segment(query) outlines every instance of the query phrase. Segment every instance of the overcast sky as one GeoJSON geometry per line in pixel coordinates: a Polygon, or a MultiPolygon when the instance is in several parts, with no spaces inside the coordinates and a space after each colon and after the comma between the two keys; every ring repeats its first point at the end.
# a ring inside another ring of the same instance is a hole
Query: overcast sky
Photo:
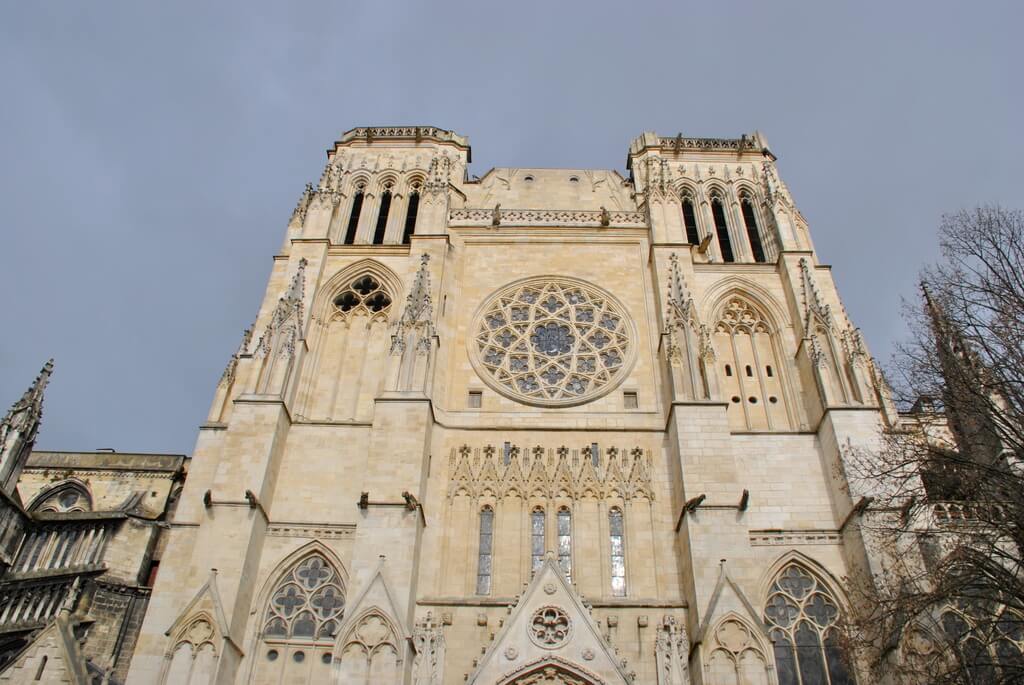
{"type": "Polygon", "coordinates": [[[159,3],[7,2],[0,11],[0,293],[0,412],[19,397],[47,357],[56,357],[39,448],[190,452],[221,372],[261,299],[271,263],[304,182],[318,180],[326,148],[347,128],[364,125],[431,124],[467,134],[474,148],[470,173],[481,175],[492,166],[623,168],[628,142],[641,131],[731,138],[758,128],[765,133],[811,230],[821,260],[832,266],[848,311],[883,361],[902,332],[900,296],[912,296],[917,268],[935,255],[934,230],[942,213],[983,202],[1023,207],[1022,3],[803,2],[518,2],[159,3]]]}

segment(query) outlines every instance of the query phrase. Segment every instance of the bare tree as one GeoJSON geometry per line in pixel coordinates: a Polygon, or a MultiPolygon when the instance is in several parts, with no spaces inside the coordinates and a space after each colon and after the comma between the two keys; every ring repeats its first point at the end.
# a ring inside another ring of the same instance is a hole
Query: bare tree
{"type": "Polygon", "coordinates": [[[921,274],[921,298],[905,304],[912,331],[909,342],[899,348],[889,373],[897,400],[906,408],[888,428],[879,451],[848,454],[847,476],[861,490],[875,495],[861,523],[875,563],[860,581],[854,632],[864,638],[872,665],[898,683],[1024,683],[1024,461],[1024,212],[986,207],[945,216],[940,226],[941,261],[921,274]]]}

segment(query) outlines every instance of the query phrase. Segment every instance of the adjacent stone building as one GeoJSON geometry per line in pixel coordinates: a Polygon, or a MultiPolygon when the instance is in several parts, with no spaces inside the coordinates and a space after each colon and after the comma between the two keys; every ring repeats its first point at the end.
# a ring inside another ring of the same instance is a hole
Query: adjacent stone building
{"type": "Polygon", "coordinates": [[[52,361],[0,423],[0,683],[71,683],[75,685],[119,683],[124,681],[165,543],[166,516],[172,512],[185,477],[186,457],[179,455],[32,451],[40,423],[44,390],[52,370],[52,361]]]}
{"type": "Polygon", "coordinates": [[[715,140],[644,133],[628,146],[627,175],[608,170],[497,168],[470,177],[467,138],[435,127],[353,128],[331,147],[320,183],[307,185],[292,216],[259,312],[222,377],[199,437],[128,676],[129,683],[596,684],[854,683],[855,675],[833,628],[849,608],[843,578],[871,567],[858,524],[863,495],[844,481],[843,453],[872,444],[890,413],[862,337],[847,315],[762,134],[715,140]]]}

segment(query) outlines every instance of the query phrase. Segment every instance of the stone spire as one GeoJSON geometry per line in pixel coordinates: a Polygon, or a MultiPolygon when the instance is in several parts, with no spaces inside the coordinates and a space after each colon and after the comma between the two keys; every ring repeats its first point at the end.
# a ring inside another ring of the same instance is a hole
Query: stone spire
{"type": "Polygon", "coordinates": [[[421,265],[415,276],[413,284],[407,297],[406,305],[402,316],[397,325],[392,341],[391,354],[400,354],[405,351],[410,333],[414,333],[416,353],[425,354],[430,350],[430,342],[434,335],[432,302],[430,292],[429,255],[423,254],[421,258],[421,265]]]}
{"type": "Polygon", "coordinates": [[[15,402],[0,423],[0,487],[7,495],[13,495],[21,472],[33,446],[41,420],[44,392],[53,370],[53,360],[49,359],[37,377],[19,401],[15,402]]]}
{"type": "Polygon", "coordinates": [[[802,277],[802,291],[804,303],[804,331],[806,336],[811,333],[812,318],[816,318],[829,327],[834,327],[835,322],[832,314],[830,305],[825,304],[814,280],[809,262],[806,258],[801,258],[799,263],[802,277]]]}

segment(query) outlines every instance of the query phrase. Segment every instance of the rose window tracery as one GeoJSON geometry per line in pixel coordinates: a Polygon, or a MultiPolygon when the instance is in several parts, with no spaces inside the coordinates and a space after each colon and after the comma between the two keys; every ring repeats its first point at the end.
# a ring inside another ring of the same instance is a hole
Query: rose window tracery
{"type": "Polygon", "coordinates": [[[483,308],[477,324],[473,358],[482,377],[498,391],[514,399],[546,405],[567,405],[585,402],[609,391],[624,377],[633,358],[634,337],[632,327],[622,308],[611,295],[585,283],[565,278],[535,278],[509,286],[492,296],[483,308]]]}
{"type": "Polygon", "coordinates": [[[537,610],[532,616],[529,626],[529,636],[534,643],[543,648],[552,649],[559,647],[568,640],[571,630],[571,621],[564,611],[558,607],[548,606],[537,610]]]}

